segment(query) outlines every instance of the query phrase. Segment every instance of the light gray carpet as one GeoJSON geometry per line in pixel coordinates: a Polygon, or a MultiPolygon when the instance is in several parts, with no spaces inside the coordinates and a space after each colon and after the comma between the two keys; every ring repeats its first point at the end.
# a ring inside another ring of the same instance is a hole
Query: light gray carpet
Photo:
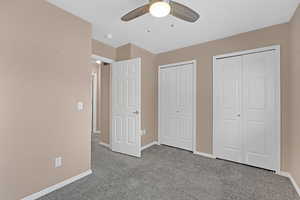
{"type": "Polygon", "coordinates": [[[164,146],[154,146],[145,150],[142,154],[142,158],[138,159],[120,154],[114,153],[101,146],[93,138],[92,153],[92,166],[93,174],[46,196],[39,200],[299,200],[295,190],[287,178],[276,175],[271,172],[224,161],[205,158],[186,151],[164,146]]]}

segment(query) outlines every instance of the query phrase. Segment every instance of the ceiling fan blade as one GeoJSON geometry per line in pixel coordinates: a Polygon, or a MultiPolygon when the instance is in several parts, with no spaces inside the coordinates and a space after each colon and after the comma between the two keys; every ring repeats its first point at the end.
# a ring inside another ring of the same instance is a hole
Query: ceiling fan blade
{"type": "Polygon", "coordinates": [[[143,6],[142,6],[128,13],[121,18],[122,21],[126,21],[127,22],[143,15],[148,13],[149,12],[150,4],[148,4],[143,6]]]}
{"type": "Polygon", "coordinates": [[[170,1],[171,9],[171,15],[172,15],[180,19],[190,22],[196,22],[200,17],[200,15],[198,13],[186,6],[181,4],[174,1],[170,1]]]}

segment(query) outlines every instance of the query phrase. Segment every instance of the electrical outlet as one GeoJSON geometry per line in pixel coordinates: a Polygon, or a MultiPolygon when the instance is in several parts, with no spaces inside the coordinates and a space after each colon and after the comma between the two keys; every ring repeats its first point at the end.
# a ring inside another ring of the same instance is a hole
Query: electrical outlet
{"type": "Polygon", "coordinates": [[[57,157],[56,159],[55,157],[54,163],[54,167],[57,168],[61,167],[62,165],[62,157],[57,157]]]}

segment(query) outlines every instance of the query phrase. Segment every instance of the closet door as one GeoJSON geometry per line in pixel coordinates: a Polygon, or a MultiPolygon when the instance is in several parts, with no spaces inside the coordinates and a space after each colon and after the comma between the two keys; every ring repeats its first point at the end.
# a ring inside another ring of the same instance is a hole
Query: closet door
{"type": "Polygon", "coordinates": [[[279,54],[274,49],[262,52],[252,52],[245,55],[222,58],[215,60],[214,67],[214,153],[216,157],[276,171],[280,169],[280,100],[279,67],[278,58],[279,54]]]}
{"type": "Polygon", "coordinates": [[[269,51],[267,52],[252,54],[243,56],[243,112],[243,117],[245,156],[245,163],[251,165],[274,170],[276,165],[277,141],[276,138],[276,123],[274,123],[277,116],[275,102],[276,98],[275,93],[277,85],[275,81],[276,74],[275,51],[269,51]]]}
{"type": "Polygon", "coordinates": [[[214,68],[214,137],[214,152],[215,156],[221,158],[237,162],[243,162],[243,139],[241,123],[241,95],[242,57],[234,57],[216,60],[214,68]]]}
{"type": "Polygon", "coordinates": [[[160,71],[160,133],[161,131],[160,140],[161,144],[164,144],[177,147],[178,127],[178,121],[179,121],[177,112],[177,72],[176,68],[167,68],[160,71]]]}
{"type": "Polygon", "coordinates": [[[177,78],[178,76],[177,85],[177,107],[176,111],[178,119],[178,132],[177,130],[178,135],[177,142],[179,147],[188,150],[192,151],[193,149],[193,112],[194,89],[194,77],[193,64],[190,64],[179,67],[177,70],[177,78]]]}
{"type": "Polygon", "coordinates": [[[160,70],[160,130],[160,143],[188,150],[193,151],[193,135],[194,129],[193,108],[195,95],[194,92],[195,87],[194,82],[194,69],[193,64],[188,64],[180,66],[172,67],[160,70]]]}

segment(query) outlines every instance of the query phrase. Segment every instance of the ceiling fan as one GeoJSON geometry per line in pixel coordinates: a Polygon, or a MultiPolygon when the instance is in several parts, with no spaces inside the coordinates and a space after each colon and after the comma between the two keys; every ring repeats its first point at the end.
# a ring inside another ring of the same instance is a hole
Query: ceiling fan
{"type": "Polygon", "coordinates": [[[127,22],[144,15],[148,13],[155,17],[164,17],[170,14],[175,17],[176,17],[185,21],[194,23],[195,22],[199,19],[200,15],[196,12],[190,8],[186,6],[176,2],[172,0],[149,0],[149,3],[133,10],[122,17],[121,20],[127,22]]]}

